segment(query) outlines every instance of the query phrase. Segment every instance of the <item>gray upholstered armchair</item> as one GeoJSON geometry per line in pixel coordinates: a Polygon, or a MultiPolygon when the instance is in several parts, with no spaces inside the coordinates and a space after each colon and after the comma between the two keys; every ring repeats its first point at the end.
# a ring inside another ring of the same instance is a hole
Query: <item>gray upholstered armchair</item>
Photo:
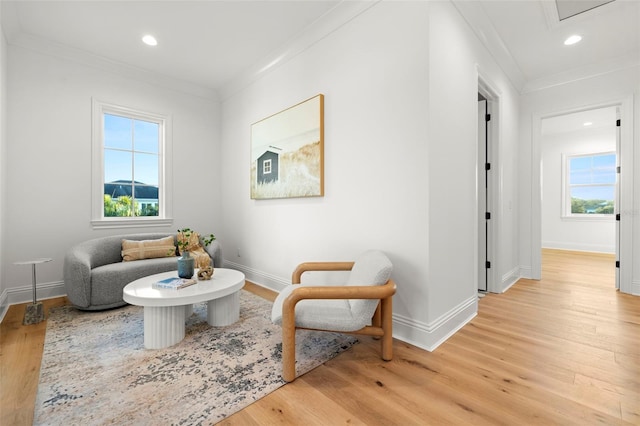
{"type": "Polygon", "coordinates": [[[392,265],[388,258],[380,251],[371,250],[360,255],[355,262],[313,262],[299,264],[292,276],[292,285],[284,289],[275,300],[272,310],[272,322],[282,325],[283,379],[288,382],[295,380],[295,334],[297,329],[310,329],[371,335],[381,338],[382,360],[391,360],[393,355],[392,344],[392,298],[396,291],[396,285],[391,279],[392,265]],[[315,285],[300,284],[302,275],[310,271],[350,271],[345,285],[315,285]]]}

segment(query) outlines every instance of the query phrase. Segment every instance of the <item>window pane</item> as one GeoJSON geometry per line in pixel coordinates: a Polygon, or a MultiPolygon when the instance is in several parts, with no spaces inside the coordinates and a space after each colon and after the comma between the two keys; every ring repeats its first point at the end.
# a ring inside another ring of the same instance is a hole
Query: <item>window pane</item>
{"type": "Polygon", "coordinates": [[[605,184],[607,183],[611,184],[615,184],[616,180],[616,174],[615,169],[605,170],[607,169],[603,169],[599,170],[597,169],[593,171],[593,183],[605,184]]]}
{"type": "Polygon", "coordinates": [[[593,185],[593,186],[571,187],[571,214],[613,214],[614,210],[615,190],[615,186],[602,186],[593,185]]]}
{"type": "Polygon", "coordinates": [[[159,216],[159,206],[158,187],[156,186],[134,184],[134,187],[136,216],[159,216]]]}
{"type": "Polygon", "coordinates": [[[614,210],[616,174],[616,157],[614,153],[569,157],[569,193],[571,200],[571,214],[613,214],[614,210]]]}
{"type": "Polygon", "coordinates": [[[594,170],[593,173],[594,175],[593,179],[594,183],[612,183],[612,184],[616,182],[616,154],[609,154],[607,155],[599,155],[593,157],[593,166],[594,170]]]}
{"type": "Polygon", "coordinates": [[[135,160],[134,165],[135,181],[138,183],[142,183],[148,185],[158,186],[158,156],[153,154],[139,153],[135,153],[134,156],[135,160]]]}
{"type": "Polygon", "coordinates": [[[105,148],[132,149],[133,144],[132,139],[132,125],[133,121],[131,119],[109,114],[104,114],[104,144],[105,148]]]}
{"type": "Polygon", "coordinates": [[[611,201],[613,202],[615,194],[615,186],[595,186],[574,187],[571,188],[571,196],[575,198],[580,198],[586,200],[600,200],[611,201]]]}
{"type": "Polygon", "coordinates": [[[570,163],[570,167],[572,171],[580,171],[578,170],[586,171],[590,170],[591,166],[591,157],[589,156],[585,156],[583,157],[577,157],[571,158],[570,163]]]}
{"type": "Polygon", "coordinates": [[[593,167],[599,169],[597,168],[604,169],[615,169],[616,163],[616,154],[608,154],[606,155],[598,155],[593,157],[593,167]]]}
{"type": "Polygon", "coordinates": [[[106,183],[118,181],[125,181],[132,182],[132,162],[133,160],[131,152],[110,150],[111,149],[105,149],[104,154],[104,182],[106,183]]]}
{"type": "Polygon", "coordinates": [[[592,179],[591,172],[587,170],[574,170],[572,167],[570,174],[570,185],[583,184],[588,184],[592,183],[592,179]]]}
{"type": "Polygon", "coordinates": [[[101,196],[92,199],[92,223],[93,227],[113,226],[136,226],[139,221],[131,220],[138,216],[155,216],[163,223],[170,223],[172,210],[170,202],[172,193],[171,174],[171,158],[165,158],[162,154],[166,148],[170,151],[172,140],[170,129],[165,127],[169,122],[165,116],[121,106],[106,104],[93,100],[93,123],[100,131],[92,132],[92,193],[101,196]],[[108,217],[128,217],[128,220],[102,220],[108,217]],[[168,175],[167,188],[163,186],[168,175]]]}
{"type": "Polygon", "coordinates": [[[581,184],[590,184],[615,183],[616,179],[616,154],[605,154],[599,155],[575,157],[571,158],[569,163],[570,171],[570,185],[581,184]]]}
{"type": "Polygon", "coordinates": [[[155,123],[138,120],[136,120],[134,124],[134,136],[135,134],[134,148],[136,151],[140,151],[152,153],[158,153],[159,137],[159,125],[155,123]]]}

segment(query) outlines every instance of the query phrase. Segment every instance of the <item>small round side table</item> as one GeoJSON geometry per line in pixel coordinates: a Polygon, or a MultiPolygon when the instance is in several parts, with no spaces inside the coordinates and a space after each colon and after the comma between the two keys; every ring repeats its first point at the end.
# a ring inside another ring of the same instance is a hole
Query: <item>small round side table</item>
{"type": "Polygon", "coordinates": [[[33,297],[33,303],[29,303],[26,307],[25,313],[23,321],[23,325],[36,324],[44,320],[44,312],[42,302],[37,302],[36,285],[36,265],[52,261],[52,258],[42,258],[33,260],[14,262],[15,265],[32,265],[32,275],[33,297]]]}

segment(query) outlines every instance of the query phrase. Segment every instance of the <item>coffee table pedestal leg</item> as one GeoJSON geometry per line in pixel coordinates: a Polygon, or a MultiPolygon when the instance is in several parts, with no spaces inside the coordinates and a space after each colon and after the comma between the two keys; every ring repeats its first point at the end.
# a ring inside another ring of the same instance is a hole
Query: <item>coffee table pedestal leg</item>
{"type": "Polygon", "coordinates": [[[209,301],[207,303],[207,323],[213,326],[225,326],[233,324],[239,320],[239,304],[240,292],[236,292],[227,296],[209,301]]]}
{"type": "Polygon", "coordinates": [[[189,319],[189,317],[193,314],[194,310],[193,308],[193,304],[188,304],[190,305],[185,305],[185,320],[189,319]]]}
{"type": "Polygon", "coordinates": [[[185,306],[153,307],[148,306],[144,308],[144,346],[148,349],[159,349],[171,346],[183,340],[185,335],[185,306]]]}

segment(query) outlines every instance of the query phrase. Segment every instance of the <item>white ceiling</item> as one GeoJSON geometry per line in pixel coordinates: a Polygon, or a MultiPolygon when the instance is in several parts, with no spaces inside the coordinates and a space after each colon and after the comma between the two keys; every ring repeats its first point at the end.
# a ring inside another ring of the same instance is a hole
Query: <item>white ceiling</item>
{"type": "MultiPolygon", "coordinates": [[[[361,10],[374,4],[373,0],[224,1],[214,0],[186,1],[149,0],[141,1],[98,0],[66,1],[1,0],[3,29],[9,43],[32,45],[38,43],[88,53],[93,57],[186,82],[208,89],[219,90],[248,69],[282,56],[292,42],[307,33],[321,22],[331,19],[346,4],[366,4],[361,10]],[[153,33],[160,44],[153,49],[141,43],[140,38],[144,33],[153,33]]],[[[497,58],[503,62],[503,68],[519,91],[556,78],[570,79],[581,73],[596,73],[640,62],[640,0],[618,0],[560,22],[553,0],[452,0],[482,39],[486,39],[487,28],[496,35],[489,43],[497,58]],[[564,38],[574,33],[582,34],[583,42],[569,48],[563,45],[564,38]]]]}
{"type": "Polygon", "coordinates": [[[616,129],[617,110],[615,106],[605,107],[582,111],[546,118],[542,120],[541,134],[544,136],[555,134],[560,134],[578,131],[586,131],[604,128],[616,129]],[[592,123],[586,126],[585,123],[592,123]]]}
{"type": "Polygon", "coordinates": [[[7,41],[19,43],[51,42],[141,69],[150,71],[212,89],[218,88],[242,71],[289,42],[311,24],[337,5],[340,1],[143,1],[12,1],[2,0],[2,21],[7,41]],[[149,32],[159,40],[157,47],[149,47],[141,42],[141,37],[149,32]]]}
{"type": "Polygon", "coordinates": [[[573,71],[590,70],[597,67],[600,71],[608,66],[617,66],[622,61],[627,64],[640,62],[640,3],[636,0],[617,0],[564,20],[559,21],[555,2],[550,0],[536,1],[505,1],[481,0],[482,7],[506,46],[522,73],[526,82],[530,82],[573,71]],[[565,46],[563,42],[569,35],[577,34],[583,37],[581,42],[572,46],[565,46]]]}

